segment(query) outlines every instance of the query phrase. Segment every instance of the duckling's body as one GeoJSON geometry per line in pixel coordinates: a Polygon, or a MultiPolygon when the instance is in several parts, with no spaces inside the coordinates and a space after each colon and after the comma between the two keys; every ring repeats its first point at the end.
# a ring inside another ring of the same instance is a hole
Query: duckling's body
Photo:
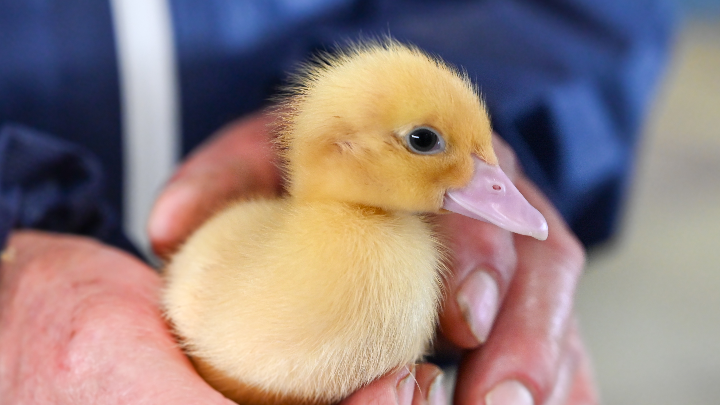
{"type": "Polygon", "coordinates": [[[240,203],[214,217],[197,233],[174,261],[165,302],[177,332],[186,339],[190,354],[206,363],[204,373],[209,382],[229,397],[245,403],[243,395],[256,394],[249,386],[309,402],[332,402],[399,366],[417,361],[426,351],[434,330],[440,291],[440,250],[429,225],[419,216],[403,213],[390,213],[343,203],[303,203],[286,199],[240,203]]]}
{"type": "Polygon", "coordinates": [[[167,314],[202,376],[214,387],[242,404],[288,403],[323,404],[337,401],[375,378],[423,357],[432,338],[440,302],[443,250],[424,214],[445,208],[477,218],[484,218],[514,231],[542,235],[542,227],[527,224],[543,217],[525,201],[498,167],[492,147],[490,121],[472,84],[454,69],[416,49],[389,41],[358,46],[333,57],[322,58],[301,73],[283,105],[283,125],[279,135],[285,161],[289,196],[280,199],[237,202],[215,216],[192,235],[166,269],[167,288],[163,299],[167,314]]]}

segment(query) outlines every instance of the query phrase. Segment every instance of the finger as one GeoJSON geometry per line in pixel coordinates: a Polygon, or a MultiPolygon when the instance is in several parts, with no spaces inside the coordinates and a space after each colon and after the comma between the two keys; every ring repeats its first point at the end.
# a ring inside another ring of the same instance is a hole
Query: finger
{"type": "Polygon", "coordinates": [[[412,405],[446,405],[448,402],[446,391],[444,384],[444,374],[440,368],[430,363],[424,363],[416,366],[415,376],[416,382],[415,390],[413,398],[412,405]]]}
{"type": "MultiPolygon", "coordinates": [[[[439,217],[440,228],[449,249],[453,253],[449,267],[452,273],[446,280],[447,299],[444,304],[440,319],[441,330],[447,340],[462,348],[474,348],[484,342],[489,334],[500,306],[516,267],[516,257],[511,234],[493,225],[455,214],[450,214],[439,217]]],[[[493,145],[501,167],[514,182],[520,172],[513,150],[501,139],[493,136],[493,145]]]]}
{"type": "Polygon", "coordinates": [[[514,236],[518,257],[517,271],[503,304],[503,309],[496,321],[492,334],[483,348],[468,353],[461,364],[456,391],[456,402],[461,403],[475,403],[496,405],[504,403],[531,404],[543,404],[549,398],[555,386],[563,358],[565,339],[571,317],[573,298],[578,279],[584,266],[584,253],[581,246],[564,224],[561,218],[537,189],[526,180],[520,179],[517,185],[530,202],[541,211],[548,221],[550,233],[547,241],[540,241],[524,236],[514,236]]]}
{"type": "Polygon", "coordinates": [[[415,388],[415,366],[407,366],[393,373],[384,376],[357,391],[340,403],[344,405],[364,405],[368,404],[381,405],[412,405],[415,388]]]}
{"type": "Polygon", "coordinates": [[[594,381],[589,355],[585,349],[578,330],[577,321],[573,320],[570,325],[565,342],[565,346],[564,353],[556,379],[555,385],[545,405],[590,405],[598,403],[598,396],[594,381]]]}
{"type": "Polygon", "coordinates": [[[497,134],[493,134],[492,141],[493,148],[497,156],[500,167],[513,182],[522,174],[522,169],[515,153],[511,147],[497,134]]]}
{"type": "Polygon", "coordinates": [[[268,128],[274,119],[270,114],[261,112],[238,121],[219,131],[217,135],[209,139],[184,162],[173,178],[161,193],[152,210],[148,224],[148,231],[153,249],[160,257],[166,257],[194,230],[215,212],[232,200],[242,196],[269,195],[278,193],[280,182],[280,175],[276,166],[268,128]]]}
{"type": "Polygon", "coordinates": [[[580,359],[580,354],[573,340],[574,328],[571,327],[567,332],[562,351],[562,356],[559,362],[559,368],[555,380],[555,384],[544,405],[566,405],[573,385],[574,379],[579,367],[580,359]]]}
{"type": "Polygon", "coordinates": [[[577,322],[574,322],[574,326],[569,340],[571,346],[578,356],[578,365],[572,378],[570,390],[566,403],[569,405],[593,405],[600,404],[598,390],[595,381],[593,370],[590,357],[578,331],[577,322]]]}
{"type": "Polygon", "coordinates": [[[451,273],[445,280],[446,298],[440,316],[440,329],[447,340],[461,348],[475,348],[487,339],[516,267],[516,257],[511,234],[493,225],[455,214],[448,214],[439,218],[440,227],[449,250],[453,252],[449,265],[451,273]]]}

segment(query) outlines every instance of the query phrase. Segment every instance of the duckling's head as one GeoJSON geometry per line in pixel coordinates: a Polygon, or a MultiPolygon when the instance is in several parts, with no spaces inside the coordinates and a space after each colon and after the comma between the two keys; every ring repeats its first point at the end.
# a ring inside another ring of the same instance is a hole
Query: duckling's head
{"type": "Polygon", "coordinates": [[[503,222],[504,213],[478,214],[470,205],[496,205],[499,194],[518,194],[507,204],[516,205],[517,196],[542,219],[540,214],[526,202],[500,169],[492,145],[492,131],[489,117],[476,89],[466,76],[440,60],[418,50],[391,40],[356,45],[333,56],[320,56],[297,75],[289,97],[283,103],[283,129],[279,138],[286,153],[289,192],[296,198],[306,200],[333,200],[380,208],[387,211],[438,212],[445,208],[543,239],[547,234],[547,224],[533,224],[541,230],[514,229],[503,222]],[[478,181],[477,174],[486,172],[478,181]]]}

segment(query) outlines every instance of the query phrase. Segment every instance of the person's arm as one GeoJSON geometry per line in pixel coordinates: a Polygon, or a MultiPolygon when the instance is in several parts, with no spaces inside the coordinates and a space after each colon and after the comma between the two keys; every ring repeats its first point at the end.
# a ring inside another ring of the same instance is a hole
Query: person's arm
{"type": "Polygon", "coordinates": [[[135,249],[122,232],[117,214],[105,198],[107,184],[100,161],[86,148],[55,136],[16,124],[0,125],[0,250],[4,246],[8,234],[14,229],[32,229],[88,236],[137,254],[135,249]]]}

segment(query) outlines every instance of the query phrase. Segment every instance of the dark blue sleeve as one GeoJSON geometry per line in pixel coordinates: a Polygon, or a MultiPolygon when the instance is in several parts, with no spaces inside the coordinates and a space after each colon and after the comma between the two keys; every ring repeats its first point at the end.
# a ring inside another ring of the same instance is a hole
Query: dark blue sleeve
{"type": "Polygon", "coordinates": [[[122,166],[120,102],[119,81],[110,6],[106,1],[67,0],[63,1],[37,0],[26,2],[0,0],[0,242],[4,242],[10,228],[31,228],[90,236],[136,253],[120,230],[122,166]]]}
{"type": "Polygon", "coordinates": [[[105,181],[100,163],[92,153],[77,145],[22,126],[9,124],[0,127],[0,247],[4,246],[8,233],[15,228],[30,228],[53,232],[71,233],[92,237],[134,253],[139,254],[122,233],[115,212],[105,198],[103,189],[105,181]]]}

